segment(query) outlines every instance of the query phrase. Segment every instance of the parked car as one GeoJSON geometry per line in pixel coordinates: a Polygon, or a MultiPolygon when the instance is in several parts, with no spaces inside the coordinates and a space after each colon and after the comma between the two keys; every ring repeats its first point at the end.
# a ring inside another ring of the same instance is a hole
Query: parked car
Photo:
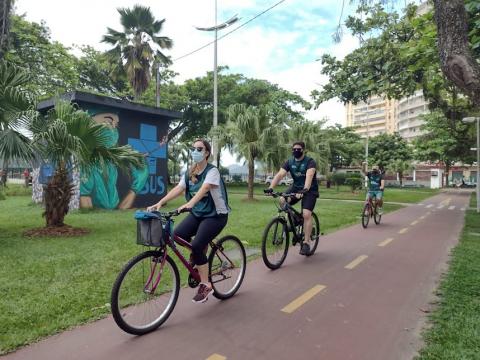
{"type": "MultiPolygon", "coordinates": [[[[285,185],[289,186],[289,185],[293,184],[293,179],[289,178],[284,178],[279,181],[279,185],[285,185]]],[[[268,176],[265,181],[265,184],[269,186],[271,183],[274,177],[275,176],[268,176]]]]}

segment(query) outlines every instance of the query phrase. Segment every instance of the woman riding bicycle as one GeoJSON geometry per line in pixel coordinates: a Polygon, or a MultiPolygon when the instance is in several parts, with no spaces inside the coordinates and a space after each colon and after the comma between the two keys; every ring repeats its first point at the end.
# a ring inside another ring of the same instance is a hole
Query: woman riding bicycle
{"type": "Polygon", "coordinates": [[[208,245],[226,226],[230,210],[225,186],[218,170],[214,165],[207,163],[211,153],[211,146],[207,141],[199,139],[194,142],[191,154],[193,165],[181,178],[180,182],[157,203],[147,208],[149,211],[158,210],[169,201],[185,193],[187,203],[179,207],[178,211],[185,209],[191,209],[191,213],[175,228],[174,234],[186,240],[190,240],[195,235],[192,245],[192,259],[199,273],[201,281],[198,291],[192,300],[197,303],[205,302],[213,291],[208,274],[208,263],[206,251],[208,245]]]}

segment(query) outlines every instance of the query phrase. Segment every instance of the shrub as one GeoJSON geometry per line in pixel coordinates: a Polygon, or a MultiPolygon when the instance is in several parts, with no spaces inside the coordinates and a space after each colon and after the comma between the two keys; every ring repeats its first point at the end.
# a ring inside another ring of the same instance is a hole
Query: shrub
{"type": "Polygon", "coordinates": [[[345,180],[345,184],[350,186],[353,193],[356,190],[361,188],[362,186],[362,182],[361,177],[350,177],[345,180]]]}

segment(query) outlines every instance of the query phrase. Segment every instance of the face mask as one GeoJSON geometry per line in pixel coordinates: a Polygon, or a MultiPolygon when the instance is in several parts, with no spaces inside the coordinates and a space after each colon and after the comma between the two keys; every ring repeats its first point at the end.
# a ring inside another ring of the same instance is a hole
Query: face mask
{"type": "Polygon", "coordinates": [[[192,160],[196,163],[200,163],[204,158],[203,150],[202,152],[199,152],[195,150],[196,151],[192,151],[191,154],[192,160]]]}
{"type": "Polygon", "coordinates": [[[373,174],[376,175],[380,174],[379,173],[379,170],[373,170],[373,174]]]}
{"type": "Polygon", "coordinates": [[[303,155],[303,150],[301,149],[293,149],[292,151],[292,155],[296,158],[298,159],[302,157],[303,155]]]}

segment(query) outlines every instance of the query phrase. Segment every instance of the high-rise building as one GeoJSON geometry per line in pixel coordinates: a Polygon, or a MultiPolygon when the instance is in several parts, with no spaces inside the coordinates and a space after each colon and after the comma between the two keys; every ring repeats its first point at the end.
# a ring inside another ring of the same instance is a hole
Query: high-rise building
{"type": "Polygon", "coordinates": [[[363,102],[354,105],[349,102],[346,106],[347,119],[346,124],[349,127],[354,127],[356,128],[355,132],[361,136],[366,137],[368,132],[369,137],[378,135],[384,133],[392,133],[396,130],[395,125],[396,101],[392,99],[391,100],[383,97],[373,96],[367,103],[363,102]]]}
{"type": "Polygon", "coordinates": [[[411,141],[415,138],[423,134],[421,127],[423,120],[421,119],[421,115],[428,112],[428,104],[424,98],[421,90],[417,90],[412,96],[404,98],[398,101],[396,113],[396,131],[404,138],[408,141],[411,141]]]}

